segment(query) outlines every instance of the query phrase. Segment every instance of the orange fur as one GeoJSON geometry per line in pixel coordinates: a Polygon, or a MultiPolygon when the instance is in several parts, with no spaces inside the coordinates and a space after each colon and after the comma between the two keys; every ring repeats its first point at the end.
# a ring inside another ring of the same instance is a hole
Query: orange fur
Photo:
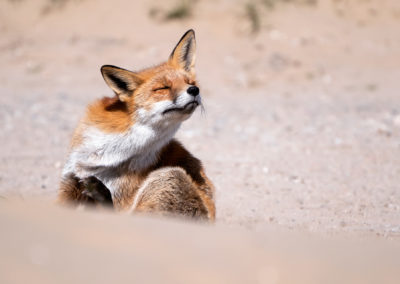
{"type": "Polygon", "coordinates": [[[106,97],[102,99],[97,101],[88,107],[87,113],[83,123],[90,125],[94,125],[101,130],[107,133],[124,132],[128,130],[134,123],[134,115],[133,117],[134,109],[133,102],[123,103],[116,96],[112,98],[106,97]]]}

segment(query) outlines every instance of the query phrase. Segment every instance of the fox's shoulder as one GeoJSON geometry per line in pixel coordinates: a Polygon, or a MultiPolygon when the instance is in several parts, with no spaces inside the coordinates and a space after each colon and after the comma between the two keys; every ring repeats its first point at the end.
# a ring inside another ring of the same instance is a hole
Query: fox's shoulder
{"type": "Polygon", "coordinates": [[[191,177],[196,184],[202,184],[207,183],[206,177],[203,166],[200,160],[193,155],[176,139],[172,139],[166,146],[162,151],[160,157],[160,166],[162,167],[166,166],[179,167],[183,168],[191,177]]]}
{"type": "Polygon", "coordinates": [[[193,156],[183,145],[183,144],[176,139],[172,139],[163,149],[160,155],[160,161],[164,164],[169,166],[173,166],[175,164],[182,162],[188,162],[199,163],[199,167],[201,164],[200,160],[193,156]]]}

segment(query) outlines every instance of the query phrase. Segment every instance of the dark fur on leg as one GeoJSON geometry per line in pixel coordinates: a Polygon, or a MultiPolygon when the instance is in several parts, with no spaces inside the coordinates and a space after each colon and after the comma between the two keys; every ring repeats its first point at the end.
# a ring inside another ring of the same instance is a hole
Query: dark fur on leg
{"type": "Polygon", "coordinates": [[[108,206],[112,206],[113,204],[112,197],[110,192],[108,188],[99,180],[95,177],[89,177],[80,182],[82,183],[84,188],[85,188],[82,193],[92,199],[96,202],[103,205],[108,206]]]}
{"type": "Polygon", "coordinates": [[[62,179],[60,187],[58,199],[60,204],[76,205],[80,205],[78,204],[97,206],[97,205],[104,206],[113,206],[112,198],[110,191],[106,187],[101,181],[94,177],[89,177],[82,180],[77,177],[73,174],[70,174],[62,179]]]}

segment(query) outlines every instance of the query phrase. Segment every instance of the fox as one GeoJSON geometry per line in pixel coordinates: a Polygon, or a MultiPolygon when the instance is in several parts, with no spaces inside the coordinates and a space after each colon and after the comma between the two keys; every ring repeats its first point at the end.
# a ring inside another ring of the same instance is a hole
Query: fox
{"type": "Polygon", "coordinates": [[[201,96],[195,73],[196,47],[195,33],[191,28],[181,38],[174,48],[167,61],[155,66],[136,71],[132,71],[111,65],[102,65],[101,73],[106,83],[114,93],[114,97],[105,97],[89,104],[72,137],[68,157],[62,171],[60,186],[58,192],[58,200],[59,204],[109,206],[120,212],[154,214],[180,216],[211,221],[215,221],[214,185],[207,176],[201,161],[191,154],[174,136],[184,121],[191,117],[195,110],[202,105],[201,96]]]}

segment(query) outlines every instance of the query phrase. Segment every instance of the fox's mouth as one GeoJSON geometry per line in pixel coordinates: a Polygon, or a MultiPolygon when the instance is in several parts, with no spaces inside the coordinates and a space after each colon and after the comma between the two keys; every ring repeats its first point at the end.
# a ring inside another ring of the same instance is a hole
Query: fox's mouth
{"type": "Polygon", "coordinates": [[[194,111],[199,104],[200,103],[196,101],[192,101],[181,107],[176,107],[170,108],[164,111],[163,110],[163,114],[165,114],[171,112],[175,112],[175,111],[179,112],[190,113],[194,111]]]}

